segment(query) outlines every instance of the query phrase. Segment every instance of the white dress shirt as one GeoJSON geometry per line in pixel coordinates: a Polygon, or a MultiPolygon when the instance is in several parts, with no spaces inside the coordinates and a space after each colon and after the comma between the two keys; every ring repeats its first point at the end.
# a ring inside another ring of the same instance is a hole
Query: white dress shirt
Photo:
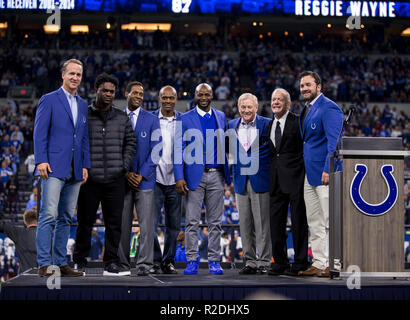
{"type": "Polygon", "coordinates": [[[244,122],[242,118],[241,119],[237,132],[238,132],[238,137],[239,141],[245,150],[245,151],[249,151],[248,150],[257,136],[256,119],[256,114],[254,118],[254,119],[247,124],[244,122]]]}
{"type": "Polygon", "coordinates": [[[284,129],[287,117],[289,113],[289,111],[287,111],[285,115],[284,115],[278,120],[275,116],[272,126],[270,136],[270,138],[276,148],[275,139],[275,132],[277,124],[278,121],[280,124],[281,134],[283,138],[283,135],[284,129]]]}
{"type": "Polygon", "coordinates": [[[67,98],[72,114],[73,118],[74,126],[75,128],[76,124],[78,115],[78,105],[77,100],[78,94],[74,95],[71,94],[62,87],[61,87],[67,98]]]}
{"type": "Polygon", "coordinates": [[[156,169],[156,182],[165,185],[175,185],[175,180],[173,166],[173,158],[172,160],[174,140],[175,133],[176,115],[169,117],[164,117],[160,109],[158,116],[160,121],[161,132],[162,136],[162,156],[160,160],[156,169]]]}

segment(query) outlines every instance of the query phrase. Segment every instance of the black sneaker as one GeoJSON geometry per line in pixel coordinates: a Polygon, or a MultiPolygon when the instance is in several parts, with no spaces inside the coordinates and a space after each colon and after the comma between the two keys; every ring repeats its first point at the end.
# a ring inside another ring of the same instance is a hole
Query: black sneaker
{"type": "Polygon", "coordinates": [[[254,268],[247,265],[248,266],[246,266],[239,271],[239,274],[242,275],[256,274],[258,270],[257,268],[254,268]]]}
{"type": "Polygon", "coordinates": [[[171,263],[169,263],[165,265],[161,265],[161,269],[164,274],[177,274],[177,272],[173,264],[171,263]]]}
{"type": "Polygon", "coordinates": [[[120,264],[117,265],[119,269],[119,274],[122,276],[130,276],[131,274],[131,270],[127,267],[124,266],[120,264]]]}
{"type": "Polygon", "coordinates": [[[110,263],[109,265],[104,268],[103,276],[121,276],[119,267],[118,265],[114,263],[110,263]]]}

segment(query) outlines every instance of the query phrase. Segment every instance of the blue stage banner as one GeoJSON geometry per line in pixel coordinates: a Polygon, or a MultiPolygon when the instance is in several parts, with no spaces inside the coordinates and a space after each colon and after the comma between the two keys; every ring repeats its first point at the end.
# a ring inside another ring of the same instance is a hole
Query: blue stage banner
{"type": "Polygon", "coordinates": [[[410,17],[410,2],[374,1],[311,0],[189,0],[108,0],[104,1],[94,0],[0,0],[0,10],[53,10],[57,7],[63,10],[96,11],[113,12],[145,12],[149,13],[164,12],[179,14],[199,13],[208,14],[228,13],[237,14],[245,13],[256,14],[285,15],[308,16],[341,16],[382,17],[390,18],[401,17],[410,17]]]}

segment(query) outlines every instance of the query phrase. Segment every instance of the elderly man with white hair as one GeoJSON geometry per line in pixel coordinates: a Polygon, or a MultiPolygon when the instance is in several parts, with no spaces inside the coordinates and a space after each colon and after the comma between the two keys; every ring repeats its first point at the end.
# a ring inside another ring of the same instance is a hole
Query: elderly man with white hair
{"type": "Polygon", "coordinates": [[[270,157],[268,125],[271,120],[258,115],[258,98],[251,93],[243,93],[238,100],[238,109],[241,117],[231,120],[227,127],[236,131],[236,146],[235,159],[232,170],[236,199],[240,220],[240,230],[242,239],[244,266],[238,274],[266,274],[271,261],[271,246],[269,220],[269,179],[270,157]]]}

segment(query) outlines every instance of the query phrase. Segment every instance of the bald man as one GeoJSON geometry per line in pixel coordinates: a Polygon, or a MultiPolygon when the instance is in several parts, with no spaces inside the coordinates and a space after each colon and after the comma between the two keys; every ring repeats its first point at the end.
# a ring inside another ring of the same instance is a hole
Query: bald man
{"type": "Polygon", "coordinates": [[[171,86],[164,86],[159,92],[159,102],[160,108],[152,113],[159,118],[162,136],[163,137],[162,146],[162,156],[156,169],[156,182],[154,191],[155,199],[155,231],[157,230],[158,220],[161,214],[161,209],[164,205],[165,221],[166,228],[165,231],[165,241],[163,253],[162,254],[157,235],[154,239],[154,269],[161,269],[164,274],[176,274],[177,272],[174,266],[174,258],[176,253],[177,237],[180,229],[181,215],[181,196],[176,190],[174,174],[173,156],[173,152],[175,129],[177,120],[181,113],[174,109],[177,101],[177,91],[171,86]]]}
{"type": "Polygon", "coordinates": [[[206,220],[209,232],[208,241],[208,254],[209,274],[218,275],[225,273],[220,265],[220,252],[221,226],[223,210],[224,183],[230,184],[230,179],[224,144],[224,134],[227,126],[224,113],[211,107],[213,96],[212,88],[207,83],[201,83],[196,87],[194,100],[197,107],[180,116],[182,130],[177,130],[175,136],[175,142],[182,141],[182,147],[175,159],[176,163],[174,169],[177,191],[185,196],[186,210],[186,231],[185,235],[187,266],[183,274],[194,275],[198,273],[198,236],[202,203],[204,202],[206,210],[206,220]]]}

